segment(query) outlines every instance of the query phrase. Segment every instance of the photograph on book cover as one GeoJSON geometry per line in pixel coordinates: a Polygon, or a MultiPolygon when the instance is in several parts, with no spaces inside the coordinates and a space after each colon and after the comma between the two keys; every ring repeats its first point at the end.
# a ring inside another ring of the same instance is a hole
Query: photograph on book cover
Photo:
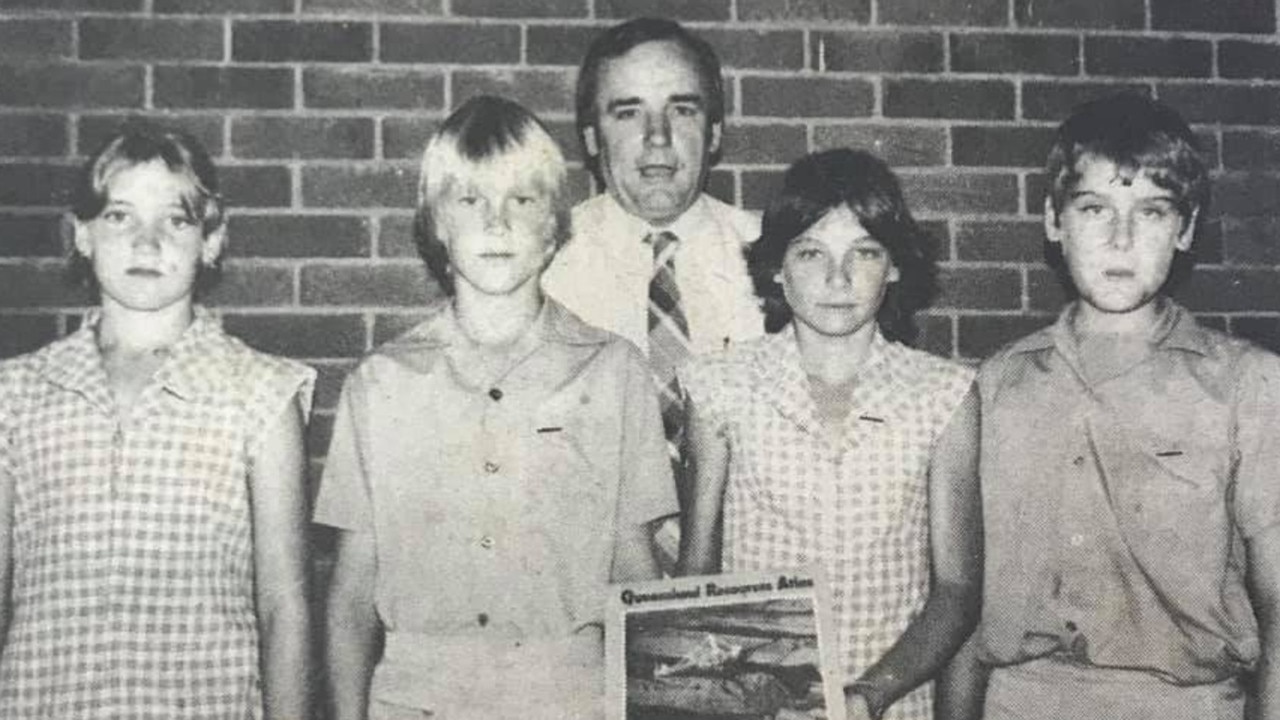
{"type": "Polygon", "coordinates": [[[680,578],[611,586],[606,629],[606,717],[610,720],[705,720],[731,718],[794,720],[844,717],[844,698],[839,682],[826,584],[814,568],[779,574],[750,573],[680,578]]]}

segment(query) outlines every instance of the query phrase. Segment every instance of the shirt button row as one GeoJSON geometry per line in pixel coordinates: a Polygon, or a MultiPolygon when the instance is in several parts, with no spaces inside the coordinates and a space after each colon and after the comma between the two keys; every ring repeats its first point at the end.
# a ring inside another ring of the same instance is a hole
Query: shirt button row
{"type": "Polygon", "coordinates": [[[500,465],[498,463],[491,461],[486,461],[483,466],[484,471],[488,474],[493,474],[497,473],[500,469],[500,465]]]}
{"type": "Polygon", "coordinates": [[[1086,459],[1082,456],[1077,456],[1072,460],[1072,464],[1078,467],[1083,465],[1086,459]]]}
{"type": "Polygon", "coordinates": [[[487,550],[493,548],[495,544],[495,539],[491,536],[486,535],[479,538],[479,543],[480,547],[487,550]]]}

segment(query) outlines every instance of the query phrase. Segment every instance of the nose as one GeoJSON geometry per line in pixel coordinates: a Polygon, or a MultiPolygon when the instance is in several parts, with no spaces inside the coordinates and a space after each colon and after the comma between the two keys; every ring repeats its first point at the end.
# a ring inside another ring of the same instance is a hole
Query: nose
{"type": "Polygon", "coordinates": [[[504,232],[510,229],[510,221],[507,210],[504,204],[500,203],[485,203],[484,221],[485,229],[491,232],[504,232]]]}
{"type": "Polygon", "coordinates": [[[1111,225],[1110,240],[1110,245],[1118,250],[1128,250],[1132,248],[1134,243],[1134,219],[1132,215],[1126,214],[1116,216],[1111,225]]]}
{"type": "Polygon", "coordinates": [[[646,144],[653,146],[665,146],[670,144],[671,136],[671,121],[665,112],[646,113],[645,136],[646,144]]]}
{"type": "Polygon", "coordinates": [[[157,252],[160,248],[165,231],[158,223],[145,223],[140,226],[133,240],[133,248],[149,252],[157,252]]]}
{"type": "Polygon", "coordinates": [[[826,279],[828,286],[840,289],[845,289],[852,285],[852,262],[847,260],[843,262],[831,260],[827,262],[827,275],[826,279]]]}

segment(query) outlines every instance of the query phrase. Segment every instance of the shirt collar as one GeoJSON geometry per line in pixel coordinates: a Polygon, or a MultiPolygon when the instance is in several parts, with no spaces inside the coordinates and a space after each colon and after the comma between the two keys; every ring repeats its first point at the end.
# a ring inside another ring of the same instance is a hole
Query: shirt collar
{"type": "MultiPolygon", "coordinates": [[[[169,349],[168,357],[157,371],[153,381],[177,396],[187,400],[225,396],[233,380],[234,370],[227,365],[219,351],[224,338],[219,317],[207,308],[195,306],[193,321],[169,349]]],[[[97,328],[101,321],[101,309],[93,308],[86,313],[78,330],[49,348],[39,370],[47,379],[66,388],[94,396],[102,392],[104,401],[109,397],[106,375],[96,337],[97,328]]]]}
{"type": "MultiPolygon", "coordinates": [[[[1152,346],[1159,349],[1181,350],[1207,356],[1211,351],[1213,344],[1206,331],[1195,319],[1191,313],[1170,298],[1163,297],[1156,300],[1159,304],[1152,346]]],[[[1081,301],[1076,300],[1064,308],[1051,326],[1014,342],[1010,349],[1012,353],[1034,352],[1056,347],[1073,347],[1077,344],[1070,326],[1081,301]]]]}
{"type": "Polygon", "coordinates": [[[657,227],[625,210],[616,200],[611,193],[606,193],[604,212],[606,227],[617,228],[623,236],[634,236],[638,242],[652,233],[666,231],[670,232],[680,239],[700,237],[711,234],[710,226],[716,222],[704,194],[699,194],[691,206],[667,226],[657,227]]]}

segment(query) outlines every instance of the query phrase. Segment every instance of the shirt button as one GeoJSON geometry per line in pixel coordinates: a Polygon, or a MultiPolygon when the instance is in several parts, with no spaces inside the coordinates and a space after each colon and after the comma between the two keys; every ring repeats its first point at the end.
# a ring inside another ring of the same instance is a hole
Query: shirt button
{"type": "Polygon", "coordinates": [[[495,541],[493,537],[487,535],[480,538],[479,543],[480,547],[484,549],[491,549],[495,546],[495,541]]]}
{"type": "Polygon", "coordinates": [[[1085,460],[1084,456],[1077,456],[1072,460],[1072,464],[1078,467],[1084,464],[1085,460]]]}
{"type": "Polygon", "coordinates": [[[488,395],[495,401],[500,401],[504,395],[504,394],[500,389],[495,387],[489,390],[488,395]]]}
{"type": "Polygon", "coordinates": [[[482,612],[477,615],[477,622],[480,627],[486,627],[489,621],[489,616],[485,613],[482,612]]]}
{"type": "Polygon", "coordinates": [[[491,461],[486,461],[483,466],[484,470],[487,474],[492,474],[497,473],[500,468],[499,464],[495,462],[491,461]]]}
{"type": "Polygon", "coordinates": [[[1070,545],[1073,547],[1079,547],[1084,544],[1085,537],[1081,534],[1072,534],[1069,539],[1070,545]]]}
{"type": "Polygon", "coordinates": [[[1073,633],[1077,631],[1078,627],[1076,623],[1072,621],[1068,620],[1064,624],[1065,629],[1069,632],[1073,633]]]}

